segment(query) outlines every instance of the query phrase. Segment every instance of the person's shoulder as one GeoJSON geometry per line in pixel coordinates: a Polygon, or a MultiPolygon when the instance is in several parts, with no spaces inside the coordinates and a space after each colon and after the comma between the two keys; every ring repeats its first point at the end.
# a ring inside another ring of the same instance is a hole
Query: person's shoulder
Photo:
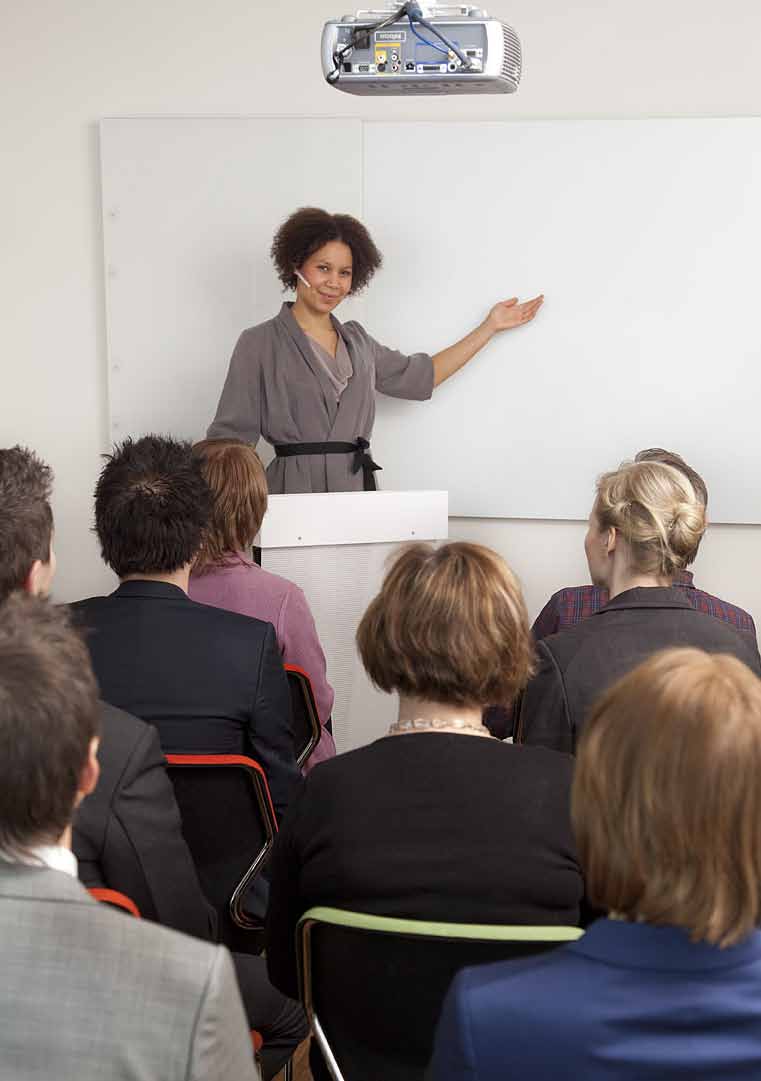
{"type": "Polygon", "coordinates": [[[304,597],[303,590],[292,581],[282,576],[258,566],[242,567],[239,576],[241,581],[244,581],[247,589],[255,593],[266,594],[269,601],[280,605],[293,597],[304,597]]]}
{"type": "Polygon", "coordinates": [[[750,613],[736,604],[727,601],[696,587],[688,592],[688,597],[694,606],[700,611],[710,615],[734,629],[747,635],[751,634],[755,635],[755,623],[750,613]]]}
{"type": "Polygon", "coordinates": [[[188,612],[196,619],[221,634],[248,641],[252,640],[261,641],[273,630],[270,623],[252,616],[196,601],[189,598],[188,612]]]}
{"type": "Polygon", "coordinates": [[[261,323],[243,329],[238,336],[231,360],[231,367],[234,372],[242,368],[245,372],[271,354],[278,343],[286,333],[276,316],[261,323]]]}
{"type": "Polygon", "coordinates": [[[344,336],[352,342],[366,347],[371,345],[373,340],[362,324],[356,320],[350,320],[341,324],[341,331],[344,336]]]}
{"type": "Polygon", "coordinates": [[[154,730],[148,723],[130,713],[107,702],[100,700],[100,713],[101,733],[116,736],[127,737],[132,744],[145,737],[147,733],[154,730]]]}
{"type": "Polygon", "coordinates": [[[261,339],[270,336],[277,328],[279,324],[279,320],[277,315],[276,315],[260,323],[244,328],[240,333],[238,341],[246,343],[255,342],[261,339]]]}
{"type": "Polygon", "coordinates": [[[564,782],[570,786],[573,777],[574,765],[574,759],[570,754],[545,747],[525,744],[517,744],[511,745],[503,744],[509,751],[517,769],[524,773],[530,770],[535,773],[538,778],[545,779],[553,783],[564,782]]]}
{"type": "Polygon", "coordinates": [[[184,987],[185,991],[200,993],[206,985],[211,972],[220,961],[225,948],[147,920],[133,919],[100,903],[87,909],[93,924],[93,935],[99,939],[99,948],[130,959],[128,969],[120,962],[120,978],[126,983],[143,986],[144,982],[152,982],[155,988],[158,981],[173,988],[184,987]]]}
{"type": "Polygon", "coordinates": [[[517,790],[524,792],[527,788],[551,803],[567,804],[573,777],[574,761],[571,755],[545,747],[455,735],[449,753],[461,768],[465,768],[478,777],[483,793],[488,789],[511,803],[517,790]]]}
{"type": "Polygon", "coordinates": [[[98,609],[108,603],[110,599],[110,595],[96,595],[71,602],[63,606],[73,614],[80,612],[85,612],[98,609]]]}
{"type": "Polygon", "coordinates": [[[477,1006],[477,1011],[480,1015],[495,1013],[503,1017],[513,992],[524,1005],[532,994],[543,995],[545,990],[564,980],[563,973],[567,965],[573,963],[573,957],[565,947],[561,946],[556,949],[527,958],[500,961],[463,969],[457,978],[457,994],[469,1000],[471,1007],[477,1006]]]}
{"type": "MultiPolygon", "coordinates": [[[[148,749],[154,745],[158,746],[158,734],[153,726],[127,712],[101,700],[100,705],[100,743],[98,755],[102,774],[119,773],[139,748],[148,749]]],[[[99,781],[98,788],[106,781],[103,775],[99,781]]]]}
{"type": "Polygon", "coordinates": [[[563,628],[539,640],[535,645],[539,661],[551,659],[553,663],[562,667],[581,649],[586,641],[594,637],[603,629],[601,624],[593,619],[586,619],[581,622],[563,628]]]}
{"type": "Polygon", "coordinates": [[[334,792],[341,787],[356,788],[365,791],[369,778],[383,773],[388,756],[383,752],[401,736],[387,739],[381,739],[367,745],[344,752],[317,764],[311,769],[304,780],[302,791],[305,799],[314,799],[319,803],[327,791],[334,792]]]}
{"type": "Polygon", "coordinates": [[[755,636],[737,626],[703,610],[692,608],[690,612],[692,617],[691,624],[697,629],[700,642],[712,649],[724,649],[748,661],[753,668],[758,667],[758,648],[755,636]]]}

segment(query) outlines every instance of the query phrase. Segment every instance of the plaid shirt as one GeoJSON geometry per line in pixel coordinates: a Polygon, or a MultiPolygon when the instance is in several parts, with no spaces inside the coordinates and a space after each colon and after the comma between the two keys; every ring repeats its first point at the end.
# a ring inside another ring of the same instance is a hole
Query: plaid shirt
{"type": "MultiPolygon", "coordinates": [[[[532,630],[535,640],[540,640],[581,622],[605,606],[608,600],[607,591],[591,585],[565,588],[553,595],[535,620],[532,630]]],[[[752,617],[745,611],[696,588],[693,583],[693,575],[686,571],[680,571],[672,584],[684,590],[693,608],[716,618],[756,640],[756,630],[752,617]]]]}

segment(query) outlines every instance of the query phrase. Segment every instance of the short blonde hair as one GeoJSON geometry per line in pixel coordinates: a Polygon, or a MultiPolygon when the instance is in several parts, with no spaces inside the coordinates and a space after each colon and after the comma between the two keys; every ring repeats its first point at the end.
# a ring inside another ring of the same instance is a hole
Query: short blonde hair
{"type": "Polygon", "coordinates": [[[252,445],[236,439],[207,439],[194,444],[193,455],[200,459],[202,473],[213,495],[213,509],[210,523],[204,538],[204,543],[194,564],[193,573],[201,574],[217,566],[226,565],[230,560],[230,554],[250,547],[259,530],[267,508],[268,492],[265,470],[257,453],[252,445]]]}
{"type": "Polygon", "coordinates": [[[678,648],[656,654],[615,684],[595,705],[582,733],[572,794],[572,816],[590,903],[635,920],[681,926],[694,938],[727,947],[739,941],[760,923],[761,911],[761,681],[737,658],[678,648]]]}
{"type": "Polygon", "coordinates": [[[674,467],[658,461],[624,462],[617,470],[605,473],[598,480],[594,511],[601,529],[615,528],[629,545],[632,561],[632,569],[640,573],[671,577],[693,560],[706,527],[705,507],[686,475],[674,467]]]}
{"type": "Polygon", "coordinates": [[[373,599],[358,628],[357,641],[362,661],[373,683],[383,690],[440,703],[463,706],[508,705],[525,686],[533,669],[533,644],[520,585],[506,563],[491,549],[470,543],[450,543],[436,549],[424,543],[407,547],[389,569],[379,594],[373,599]]]}

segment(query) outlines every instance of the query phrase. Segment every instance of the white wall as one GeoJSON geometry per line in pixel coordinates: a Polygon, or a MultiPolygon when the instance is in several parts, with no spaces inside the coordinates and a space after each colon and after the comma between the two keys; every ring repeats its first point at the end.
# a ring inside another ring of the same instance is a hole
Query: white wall
{"type": "MultiPolygon", "coordinates": [[[[341,94],[322,83],[317,54],[322,21],[352,8],[325,0],[265,4],[252,0],[166,0],[150,2],[30,0],[24,5],[1,3],[0,188],[0,445],[21,441],[39,450],[57,473],[56,510],[60,569],[57,596],[64,601],[105,587],[111,579],[100,564],[90,528],[92,487],[106,443],[105,344],[96,122],[104,115],[232,114],[347,115],[371,118],[518,118],[546,116],[753,115],[761,113],[761,70],[758,63],[761,9],[755,0],[640,0],[577,0],[496,0],[493,11],[517,27],[525,49],[524,83],[515,98],[368,100],[341,94]]],[[[451,534],[481,540],[504,552],[522,576],[532,613],[552,589],[584,577],[580,544],[583,528],[572,523],[456,520],[451,534]]],[[[699,582],[761,615],[761,575],[755,573],[761,529],[718,526],[706,541],[698,563],[699,582]]],[[[647,282],[634,302],[647,302],[647,282]]],[[[536,438],[552,438],[539,423],[536,438]]]]}

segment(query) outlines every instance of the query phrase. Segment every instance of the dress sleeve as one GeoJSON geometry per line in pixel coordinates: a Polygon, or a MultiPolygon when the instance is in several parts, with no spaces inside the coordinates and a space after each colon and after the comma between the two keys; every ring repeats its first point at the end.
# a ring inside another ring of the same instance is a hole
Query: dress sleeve
{"type": "Polygon", "coordinates": [[[207,438],[237,438],[253,444],[258,442],[261,432],[260,366],[256,336],[250,328],[241,334],[233,352],[215,416],[207,431],[207,438]]]}
{"type": "Polygon", "coordinates": [[[392,397],[414,400],[428,400],[433,393],[434,381],[433,363],[430,355],[425,353],[407,355],[382,345],[374,339],[357,323],[353,323],[356,332],[360,335],[374,362],[376,391],[392,397]]]}

